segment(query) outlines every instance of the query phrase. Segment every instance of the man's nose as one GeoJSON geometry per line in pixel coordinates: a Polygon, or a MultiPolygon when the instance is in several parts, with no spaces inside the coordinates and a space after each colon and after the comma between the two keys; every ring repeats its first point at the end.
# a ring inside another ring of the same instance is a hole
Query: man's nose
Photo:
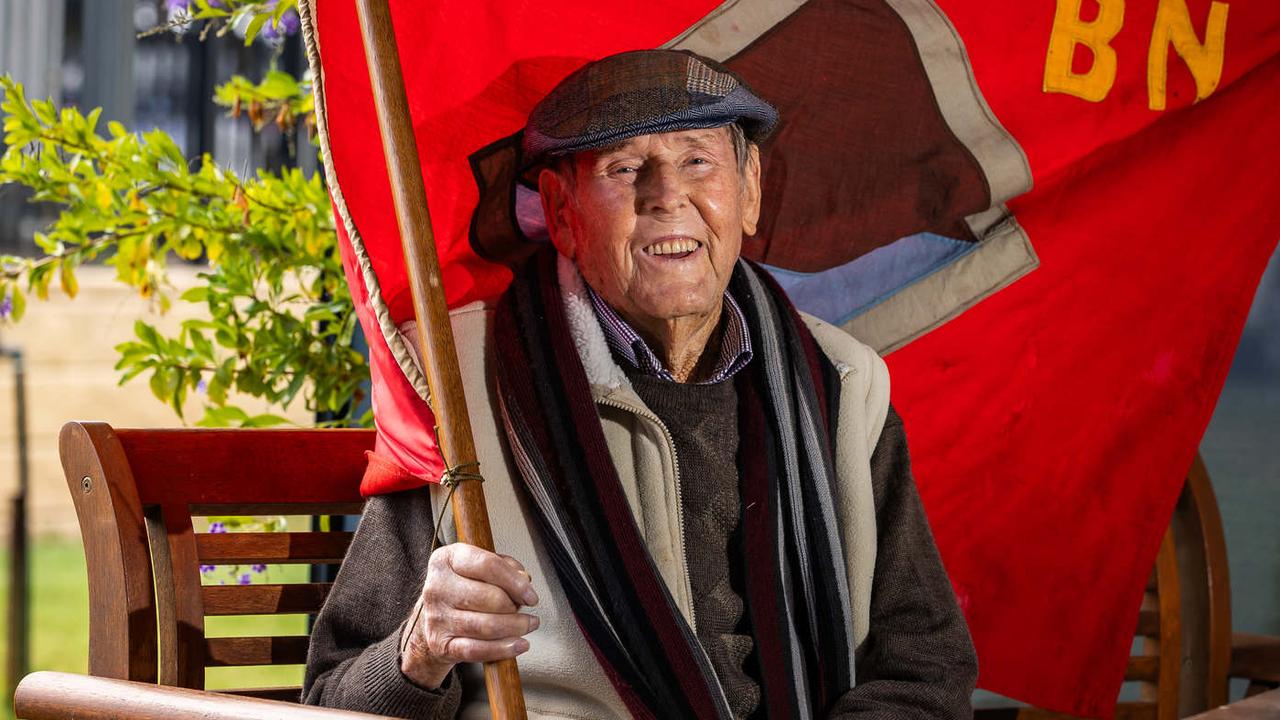
{"type": "Polygon", "coordinates": [[[636,197],[640,207],[636,209],[641,213],[650,212],[659,213],[674,212],[683,206],[687,199],[687,192],[678,169],[670,163],[655,163],[645,168],[640,179],[640,191],[636,197]]]}

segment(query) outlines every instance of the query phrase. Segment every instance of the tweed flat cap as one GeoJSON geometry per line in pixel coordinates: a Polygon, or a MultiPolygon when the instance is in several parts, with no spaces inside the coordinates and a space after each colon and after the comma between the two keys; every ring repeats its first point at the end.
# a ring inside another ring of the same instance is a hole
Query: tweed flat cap
{"type": "Polygon", "coordinates": [[[644,50],[614,54],[587,65],[565,78],[531,111],[523,137],[524,171],[534,169],[550,158],[606,146],[635,136],[681,130],[717,127],[737,121],[748,140],[759,142],[769,135],[778,120],[778,111],[751,91],[736,74],[714,61],[684,50],[644,50]]]}

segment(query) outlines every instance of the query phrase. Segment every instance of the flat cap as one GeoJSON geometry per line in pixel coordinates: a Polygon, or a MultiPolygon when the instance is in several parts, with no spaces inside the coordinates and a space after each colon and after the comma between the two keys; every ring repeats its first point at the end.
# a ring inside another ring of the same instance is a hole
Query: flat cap
{"type": "Polygon", "coordinates": [[[736,74],[713,60],[683,50],[642,50],[611,55],[582,67],[560,82],[531,112],[523,135],[524,171],[535,169],[550,158],[611,145],[631,137],[681,130],[717,127],[737,121],[749,141],[759,142],[769,135],[778,120],[777,110],[756,95],[736,74]]]}

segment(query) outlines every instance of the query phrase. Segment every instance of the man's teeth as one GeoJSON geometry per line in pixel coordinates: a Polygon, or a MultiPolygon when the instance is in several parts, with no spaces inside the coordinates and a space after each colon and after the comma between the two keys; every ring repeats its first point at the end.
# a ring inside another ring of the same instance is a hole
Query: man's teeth
{"type": "Polygon", "coordinates": [[[699,248],[699,242],[689,239],[680,239],[682,240],[665,241],[653,244],[645,248],[646,253],[652,255],[665,255],[680,254],[692,252],[699,248]]]}

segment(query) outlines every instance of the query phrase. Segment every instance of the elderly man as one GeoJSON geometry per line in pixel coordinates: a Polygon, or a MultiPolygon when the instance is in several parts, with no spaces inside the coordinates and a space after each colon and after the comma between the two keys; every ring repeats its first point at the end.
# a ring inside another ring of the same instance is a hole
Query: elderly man
{"type": "Polygon", "coordinates": [[[777,123],[776,112],[721,65],[685,52],[643,51],[607,57],[572,74],[534,108],[524,134],[527,177],[536,180],[553,246],[531,259],[495,307],[466,307],[453,314],[489,507],[501,556],[458,543],[431,550],[446,493],[440,486],[370,499],[344,566],[313,632],[304,693],[308,702],[405,717],[483,717],[486,709],[478,662],[518,657],[529,714],[549,718],[660,718],[967,717],[976,668],[971,642],[934,546],[911,476],[901,422],[888,403],[888,371],[874,352],[837,329],[797,313],[768,275],[739,257],[743,238],[754,233],[761,207],[759,143],[777,123]]]}

